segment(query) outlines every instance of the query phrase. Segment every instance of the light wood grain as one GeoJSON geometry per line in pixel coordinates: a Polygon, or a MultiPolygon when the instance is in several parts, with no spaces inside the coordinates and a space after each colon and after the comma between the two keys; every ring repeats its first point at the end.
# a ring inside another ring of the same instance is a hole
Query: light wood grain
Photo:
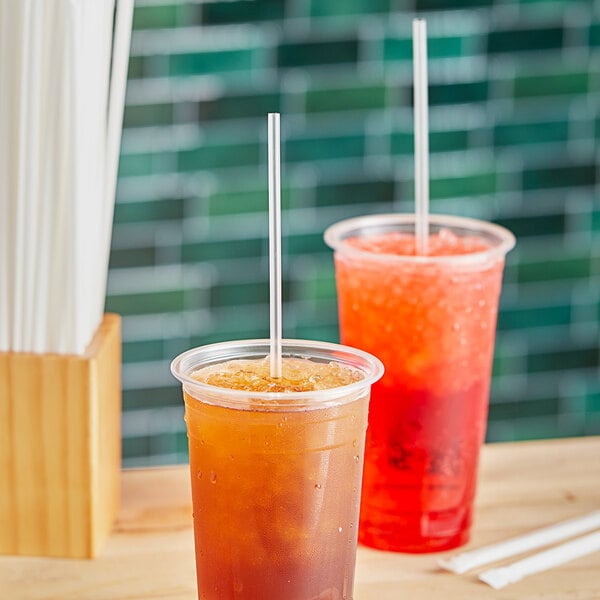
{"type": "Polygon", "coordinates": [[[120,317],[107,314],[85,354],[81,356],[20,353],[0,353],[0,553],[9,554],[72,557],[93,557],[111,530],[119,506],[121,437],[120,432],[121,388],[120,376],[121,354],[120,317]]]}
{"type": "MultiPolygon", "coordinates": [[[[125,471],[122,477],[122,503],[115,530],[97,559],[85,561],[32,558],[0,557],[0,597],[21,600],[196,600],[190,490],[187,466],[125,471]]],[[[600,508],[600,437],[578,439],[489,445],[483,449],[480,482],[472,541],[463,550],[494,542],[600,508]]],[[[354,600],[464,600],[468,598],[506,600],[600,600],[600,554],[591,555],[496,591],[477,581],[475,574],[459,576],[441,571],[436,567],[436,560],[441,554],[407,555],[382,552],[359,547],[354,600]]]]}

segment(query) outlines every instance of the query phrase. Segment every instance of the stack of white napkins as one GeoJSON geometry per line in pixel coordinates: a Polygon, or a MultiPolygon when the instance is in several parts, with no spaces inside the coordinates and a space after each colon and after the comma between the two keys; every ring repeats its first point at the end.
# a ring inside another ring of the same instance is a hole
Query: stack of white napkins
{"type": "Polygon", "coordinates": [[[600,528],[600,510],[589,514],[540,529],[524,535],[515,537],[502,542],[459,554],[455,556],[437,561],[440,567],[458,574],[517,555],[571,538],[575,539],[555,546],[507,565],[486,570],[479,574],[479,579],[496,589],[500,589],[529,575],[543,571],[600,550],[600,531],[590,532],[600,528]],[[580,536],[585,533],[589,535],[580,536]]]}

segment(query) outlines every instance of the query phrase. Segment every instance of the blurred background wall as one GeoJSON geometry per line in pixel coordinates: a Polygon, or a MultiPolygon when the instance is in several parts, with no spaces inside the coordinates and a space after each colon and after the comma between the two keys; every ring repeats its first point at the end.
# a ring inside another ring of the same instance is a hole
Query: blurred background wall
{"type": "Polygon", "coordinates": [[[124,465],[155,464],[187,460],[187,448],[180,389],[169,373],[169,362],[177,353],[195,345],[236,338],[268,337],[266,113],[282,112],[284,295],[284,336],[338,341],[333,256],[321,239],[325,227],[342,218],[386,211],[413,210],[412,70],[411,21],[417,14],[427,19],[429,36],[431,211],[493,220],[513,230],[519,242],[508,258],[499,320],[488,441],[600,434],[600,204],[597,138],[600,133],[600,2],[569,0],[240,0],[225,1],[137,0],[136,5],[106,310],[123,315],[124,465]]]}

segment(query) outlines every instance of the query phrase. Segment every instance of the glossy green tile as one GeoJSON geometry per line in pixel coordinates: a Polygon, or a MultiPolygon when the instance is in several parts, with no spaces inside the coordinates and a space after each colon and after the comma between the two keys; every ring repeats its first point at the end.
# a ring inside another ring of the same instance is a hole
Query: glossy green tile
{"type": "Polygon", "coordinates": [[[514,94],[515,98],[548,96],[559,95],[584,94],[588,92],[589,88],[590,75],[587,71],[559,72],[538,75],[539,71],[531,72],[523,73],[515,78],[514,85],[514,94]]]}
{"type": "Polygon", "coordinates": [[[287,161],[291,163],[296,162],[308,162],[324,160],[358,157],[363,157],[365,150],[365,135],[345,135],[326,137],[307,137],[302,139],[296,138],[289,139],[285,146],[285,156],[287,161]]]}
{"type": "Polygon", "coordinates": [[[184,210],[185,200],[181,198],[169,198],[167,199],[157,200],[142,202],[117,202],[114,211],[114,220],[115,224],[133,223],[149,221],[160,221],[181,220],[184,215],[184,210]]]}
{"type": "Polygon", "coordinates": [[[183,401],[181,388],[174,382],[171,386],[146,388],[142,389],[127,389],[123,391],[123,409],[126,411],[137,409],[152,408],[158,408],[166,406],[183,406],[183,401]]]}
{"type": "Polygon", "coordinates": [[[564,31],[562,27],[553,27],[537,29],[532,27],[516,27],[509,29],[497,30],[493,30],[489,33],[487,48],[488,53],[493,54],[511,52],[536,51],[543,50],[558,49],[562,47],[564,36],[564,31]]]}
{"type": "Polygon", "coordinates": [[[301,43],[284,42],[278,48],[278,67],[283,68],[304,67],[324,65],[356,63],[358,59],[358,52],[359,46],[357,37],[353,36],[347,39],[319,41],[307,40],[301,43]]]}
{"type": "Polygon", "coordinates": [[[154,339],[156,340],[132,341],[125,341],[122,345],[123,363],[131,363],[149,361],[156,361],[164,359],[164,342],[160,339],[154,339]]]}
{"type": "MultiPolygon", "coordinates": [[[[260,257],[268,256],[268,240],[265,238],[259,238],[227,239],[221,240],[212,238],[204,242],[188,243],[184,243],[182,249],[182,260],[185,262],[194,262],[209,261],[218,259],[237,258],[260,257]]],[[[265,214],[265,222],[268,218],[265,214]]]]}
{"type": "Polygon", "coordinates": [[[322,207],[339,205],[341,206],[348,205],[352,203],[370,203],[374,204],[385,203],[391,203],[394,197],[395,189],[395,185],[394,180],[377,180],[321,185],[316,188],[316,192],[315,201],[317,206],[322,207]]]}
{"type": "Polygon", "coordinates": [[[495,126],[494,131],[494,145],[499,146],[530,144],[536,144],[550,142],[565,142],[569,136],[569,123],[566,119],[562,121],[548,121],[536,122],[526,121],[514,123],[500,123],[495,126]]]}
{"type": "Polygon", "coordinates": [[[589,164],[566,166],[558,166],[542,168],[528,168],[523,171],[522,186],[524,190],[555,188],[575,187],[582,186],[593,186],[596,182],[596,167],[594,163],[589,164]]]}
{"type": "Polygon", "coordinates": [[[182,290],[173,290],[165,291],[157,290],[150,293],[133,293],[129,295],[121,295],[117,296],[108,294],[106,302],[106,308],[107,312],[115,312],[121,315],[150,314],[155,313],[174,312],[176,313],[185,310],[185,292],[182,290]]]}
{"type": "Polygon", "coordinates": [[[429,101],[431,105],[455,104],[484,102],[488,99],[489,85],[487,80],[476,81],[460,83],[440,84],[431,84],[429,87],[429,101]]]}
{"type": "Polygon", "coordinates": [[[433,178],[430,182],[430,195],[432,199],[439,199],[466,196],[476,196],[489,194],[493,194],[496,190],[497,180],[495,172],[488,172],[459,177],[433,178]]]}
{"type": "Polygon", "coordinates": [[[201,7],[202,13],[202,23],[207,25],[241,23],[278,20],[283,17],[286,5],[285,0],[226,0],[228,1],[203,2],[201,7]]]}
{"type": "Polygon", "coordinates": [[[198,102],[197,107],[198,120],[209,121],[221,119],[247,119],[253,117],[262,117],[270,112],[280,112],[281,108],[281,95],[278,91],[264,92],[256,91],[255,93],[237,94],[223,94],[213,100],[205,100],[198,102]]]}
{"type": "Polygon", "coordinates": [[[528,237],[546,236],[553,235],[563,235],[566,231],[566,217],[564,213],[558,214],[550,214],[522,216],[501,219],[497,219],[496,222],[510,230],[515,235],[518,240],[528,237]]]}
{"type": "Polygon", "coordinates": [[[239,73],[238,78],[249,78],[251,70],[254,65],[258,51],[252,48],[243,49],[227,49],[219,51],[194,52],[170,55],[168,61],[169,75],[174,76],[179,76],[222,73],[235,72],[239,73]]]}
{"type": "Polygon", "coordinates": [[[521,283],[527,283],[543,281],[585,279],[589,277],[591,273],[591,259],[589,255],[575,256],[566,256],[555,250],[543,259],[533,261],[523,261],[518,266],[518,281],[521,283]]]}
{"type": "Polygon", "coordinates": [[[591,346],[587,347],[579,348],[571,348],[560,351],[536,352],[529,353],[527,357],[527,367],[529,373],[533,373],[545,371],[554,372],[569,369],[576,369],[597,368],[600,360],[600,354],[597,345],[591,346]]]}
{"type": "Polygon", "coordinates": [[[500,311],[498,317],[498,329],[508,331],[521,329],[524,330],[536,327],[550,327],[560,325],[570,325],[572,317],[572,311],[570,303],[551,306],[538,305],[527,307],[519,307],[505,308],[500,311]]]}
{"type": "Polygon", "coordinates": [[[387,13],[390,9],[392,0],[328,0],[326,3],[321,0],[312,0],[310,3],[310,16],[315,17],[341,17],[351,15],[371,15],[379,13],[387,13]]]}
{"type": "Polygon", "coordinates": [[[109,265],[111,269],[137,267],[154,266],[157,262],[157,254],[155,245],[149,245],[132,248],[122,249],[117,249],[113,248],[110,253],[110,261],[109,265]]]}
{"type": "Polygon", "coordinates": [[[173,123],[174,118],[173,103],[162,103],[158,104],[136,105],[126,107],[123,118],[123,128],[146,127],[154,127],[162,125],[169,125],[173,123]]]}
{"type": "Polygon", "coordinates": [[[170,28],[175,27],[178,23],[178,8],[177,4],[166,4],[158,5],[137,6],[134,11],[133,18],[133,30],[149,29],[170,28]]]}
{"type": "Polygon", "coordinates": [[[383,83],[375,85],[360,85],[345,87],[326,87],[319,89],[309,89],[306,93],[305,99],[306,105],[306,109],[307,113],[338,111],[359,110],[366,110],[381,109],[385,107],[386,101],[386,88],[383,83]]]}
{"type": "Polygon", "coordinates": [[[181,150],[178,157],[178,170],[184,172],[219,169],[226,168],[244,166],[257,166],[260,158],[262,149],[258,141],[254,142],[241,142],[218,145],[213,145],[209,143],[196,148],[181,150]]]}

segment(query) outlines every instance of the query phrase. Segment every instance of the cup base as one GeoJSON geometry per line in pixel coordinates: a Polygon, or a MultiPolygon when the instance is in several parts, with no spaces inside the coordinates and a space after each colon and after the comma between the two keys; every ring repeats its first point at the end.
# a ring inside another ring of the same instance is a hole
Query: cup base
{"type": "Polygon", "coordinates": [[[424,513],[419,516],[415,514],[388,516],[383,520],[373,521],[365,520],[360,523],[358,540],[360,544],[381,550],[405,553],[434,553],[454,549],[466,544],[470,538],[471,511],[457,510],[441,513],[424,513]],[[453,527],[447,526],[453,523],[453,527]]]}

